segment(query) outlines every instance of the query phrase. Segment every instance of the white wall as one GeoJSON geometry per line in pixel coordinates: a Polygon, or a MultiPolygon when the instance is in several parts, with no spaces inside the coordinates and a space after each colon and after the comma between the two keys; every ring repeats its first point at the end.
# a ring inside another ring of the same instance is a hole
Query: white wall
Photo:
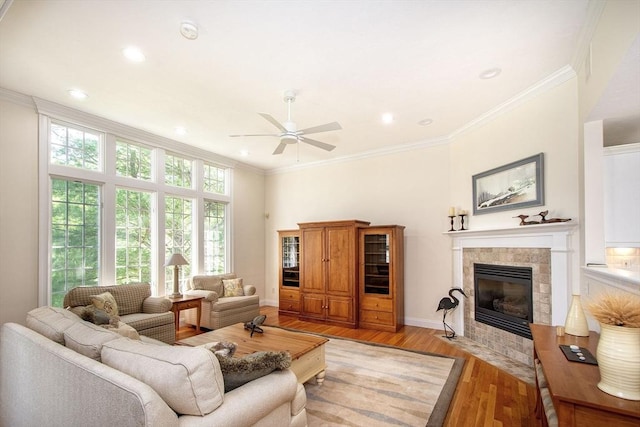
{"type": "Polygon", "coordinates": [[[264,272],[265,266],[265,249],[264,228],[265,224],[264,209],[265,204],[264,195],[264,175],[260,172],[238,168],[234,170],[233,185],[233,211],[232,215],[233,229],[233,271],[241,277],[245,285],[251,284],[255,286],[262,302],[265,297],[264,272]]]}
{"type": "Polygon", "coordinates": [[[26,313],[37,306],[38,284],[38,195],[37,116],[32,108],[25,107],[0,99],[0,291],[0,324],[10,321],[24,323],[26,313]]]}
{"type": "Polygon", "coordinates": [[[557,217],[569,218],[579,222],[580,216],[578,201],[578,120],[576,79],[574,78],[536,96],[516,108],[502,114],[480,128],[460,135],[451,143],[451,171],[452,205],[461,206],[472,211],[472,176],[479,173],[543,152],[544,156],[545,205],[473,216],[469,220],[470,227],[474,229],[517,226],[520,220],[512,217],[521,214],[534,215],[544,210],[549,210],[548,218],[557,217]]]}
{"type": "Polygon", "coordinates": [[[367,221],[374,225],[400,224],[405,226],[405,312],[407,324],[436,327],[441,324],[440,315],[436,313],[437,303],[451,285],[452,270],[449,238],[441,234],[448,229],[446,206],[449,202],[448,174],[449,166],[449,151],[447,145],[439,145],[408,152],[404,152],[270,175],[266,179],[266,210],[269,214],[266,229],[266,266],[267,300],[277,306],[278,254],[277,229],[296,229],[299,222],[357,219],[367,221]]]}

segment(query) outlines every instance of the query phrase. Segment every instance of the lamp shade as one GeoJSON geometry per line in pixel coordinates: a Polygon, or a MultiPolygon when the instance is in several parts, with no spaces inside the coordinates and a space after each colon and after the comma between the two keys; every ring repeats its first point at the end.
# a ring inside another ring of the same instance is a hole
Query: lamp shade
{"type": "Polygon", "coordinates": [[[166,261],[165,266],[170,266],[187,265],[189,264],[187,260],[184,258],[182,254],[178,253],[173,253],[166,261]]]}

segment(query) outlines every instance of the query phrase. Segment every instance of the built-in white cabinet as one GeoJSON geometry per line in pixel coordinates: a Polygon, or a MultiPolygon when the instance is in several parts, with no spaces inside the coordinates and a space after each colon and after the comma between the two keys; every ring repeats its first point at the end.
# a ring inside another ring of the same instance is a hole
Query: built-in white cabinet
{"type": "Polygon", "coordinates": [[[604,197],[605,243],[606,247],[640,247],[640,143],[608,147],[604,148],[604,197]]]}

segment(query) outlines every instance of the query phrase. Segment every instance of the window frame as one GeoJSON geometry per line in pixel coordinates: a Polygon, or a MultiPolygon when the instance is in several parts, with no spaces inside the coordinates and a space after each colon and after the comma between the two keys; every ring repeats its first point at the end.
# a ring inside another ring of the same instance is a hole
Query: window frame
{"type": "Polygon", "coordinates": [[[165,196],[174,196],[194,199],[192,226],[192,253],[191,268],[192,274],[201,274],[204,268],[204,200],[214,200],[225,204],[225,229],[226,237],[225,258],[226,272],[233,271],[232,247],[231,197],[233,166],[220,161],[215,154],[122,125],[82,113],[79,121],[74,115],[39,112],[38,184],[39,188],[39,210],[45,214],[39,216],[39,258],[46,261],[39,264],[38,279],[38,305],[50,305],[52,293],[51,280],[51,183],[53,178],[80,181],[100,186],[100,265],[99,284],[116,284],[116,224],[115,209],[117,189],[152,192],[152,292],[156,295],[165,295],[164,285],[165,279],[165,209],[164,202],[165,196]],[[101,134],[99,170],[89,170],[51,163],[50,132],[52,123],[101,134]],[[152,150],[152,178],[148,180],[118,175],[116,171],[116,141],[141,146],[152,150]],[[164,168],[164,153],[180,156],[192,162],[192,188],[176,187],[165,183],[164,168]],[[204,163],[225,169],[225,194],[211,193],[203,191],[204,163]]]}

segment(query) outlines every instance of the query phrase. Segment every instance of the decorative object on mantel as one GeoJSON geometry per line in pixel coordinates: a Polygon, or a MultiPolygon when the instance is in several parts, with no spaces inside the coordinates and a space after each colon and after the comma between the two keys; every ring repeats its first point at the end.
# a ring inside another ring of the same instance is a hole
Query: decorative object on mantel
{"type": "Polygon", "coordinates": [[[542,219],[539,221],[531,220],[527,220],[529,217],[529,215],[522,214],[512,218],[520,218],[520,226],[527,225],[544,224],[551,223],[566,222],[571,221],[571,218],[557,218],[545,219],[548,214],[548,210],[545,210],[534,216],[540,216],[542,219]]]}
{"type": "Polygon", "coordinates": [[[527,225],[540,224],[540,222],[538,221],[528,221],[525,219],[529,218],[529,215],[526,215],[522,214],[514,217],[512,218],[520,218],[520,226],[527,225]]]}
{"type": "Polygon", "coordinates": [[[459,214],[461,221],[461,227],[459,230],[459,231],[463,231],[466,230],[464,226],[464,220],[465,216],[469,213],[465,210],[461,210],[459,213],[459,214]]]}
{"type": "Polygon", "coordinates": [[[578,336],[589,336],[589,330],[587,321],[581,302],[580,295],[575,293],[572,297],[572,301],[565,322],[565,333],[568,334],[578,336]]]}
{"type": "Polygon", "coordinates": [[[547,223],[566,222],[571,221],[571,218],[557,218],[545,219],[548,214],[548,210],[546,210],[541,212],[536,216],[540,216],[542,218],[540,222],[541,223],[547,223]]]}
{"type": "Polygon", "coordinates": [[[464,226],[464,218],[468,215],[468,211],[460,209],[456,212],[456,207],[450,207],[448,213],[448,217],[450,220],[450,228],[447,232],[459,231],[463,231],[468,230],[464,226]],[[461,227],[457,230],[455,229],[454,224],[454,219],[459,216],[460,217],[460,221],[461,227]]]}
{"type": "Polygon", "coordinates": [[[456,217],[456,208],[454,207],[450,207],[448,212],[448,216],[450,220],[450,229],[447,231],[451,232],[456,231],[454,228],[454,220],[456,217]]]}
{"type": "Polygon", "coordinates": [[[443,310],[443,327],[446,338],[451,339],[455,338],[456,334],[455,330],[451,326],[446,323],[446,316],[449,311],[455,309],[459,304],[459,300],[453,296],[453,292],[456,291],[460,292],[464,297],[467,297],[462,289],[457,287],[449,290],[448,295],[449,293],[450,298],[444,297],[440,300],[438,307],[436,311],[443,310]]]}
{"type": "Polygon", "coordinates": [[[601,379],[597,386],[600,390],[617,397],[629,400],[640,401],[640,298],[631,294],[611,293],[606,294],[591,302],[588,306],[590,312],[600,323],[601,331],[596,353],[601,379]]]}
{"type": "Polygon", "coordinates": [[[544,177],[543,168],[544,152],[533,156],[492,169],[472,176],[473,206],[474,215],[489,213],[505,210],[511,210],[528,206],[537,206],[544,205],[544,177]]]}

